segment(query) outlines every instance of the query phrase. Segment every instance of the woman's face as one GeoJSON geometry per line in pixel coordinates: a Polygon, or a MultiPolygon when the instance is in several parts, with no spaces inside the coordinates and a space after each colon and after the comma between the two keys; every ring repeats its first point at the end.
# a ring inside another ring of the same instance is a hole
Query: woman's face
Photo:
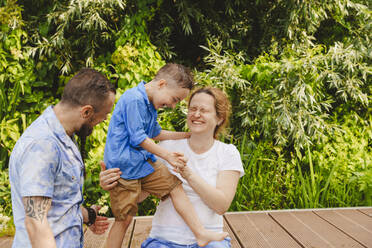
{"type": "Polygon", "coordinates": [[[213,138],[214,131],[216,126],[221,122],[217,116],[215,106],[215,102],[214,98],[210,95],[205,93],[199,93],[194,95],[190,103],[188,108],[187,121],[188,126],[190,130],[193,134],[204,134],[202,135],[210,134],[213,138]]]}

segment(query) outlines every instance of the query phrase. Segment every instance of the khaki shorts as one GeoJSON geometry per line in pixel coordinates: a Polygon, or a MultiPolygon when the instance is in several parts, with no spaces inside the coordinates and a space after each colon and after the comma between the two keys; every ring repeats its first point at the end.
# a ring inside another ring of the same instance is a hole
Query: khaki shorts
{"type": "Polygon", "coordinates": [[[177,177],[169,172],[168,168],[164,164],[159,161],[154,162],[148,161],[154,168],[154,172],[147,176],[143,178],[131,180],[126,180],[122,178],[119,179],[117,186],[110,191],[111,204],[111,208],[116,221],[124,221],[128,215],[135,216],[138,210],[137,202],[142,190],[149,193],[162,199],[168,198],[169,194],[174,188],[182,183],[177,177]]]}

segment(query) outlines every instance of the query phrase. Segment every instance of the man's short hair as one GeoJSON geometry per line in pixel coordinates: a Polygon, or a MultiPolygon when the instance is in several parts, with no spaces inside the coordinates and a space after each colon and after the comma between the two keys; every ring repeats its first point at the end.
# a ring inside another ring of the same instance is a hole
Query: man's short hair
{"type": "Polygon", "coordinates": [[[101,73],[93,69],[87,68],[82,68],[76,75],[72,77],[66,85],[63,92],[62,96],[61,103],[68,104],[72,106],[78,106],[89,105],[93,106],[95,112],[99,112],[104,103],[109,95],[110,92],[117,94],[114,85],[101,73]]]}
{"type": "Polygon", "coordinates": [[[193,88],[194,84],[194,80],[193,75],[190,69],[180,64],[168,63],[159,70],[156,75],[155,78],[156,81],[163,79],[169,82],[170,83],[176,83],[178,87],[185,88],[189,89],[190,90],[193,88]]]}

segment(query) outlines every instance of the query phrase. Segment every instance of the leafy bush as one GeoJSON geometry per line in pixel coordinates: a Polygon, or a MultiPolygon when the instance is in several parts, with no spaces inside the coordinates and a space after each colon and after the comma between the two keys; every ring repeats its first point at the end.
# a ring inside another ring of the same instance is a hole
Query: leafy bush
{"type": "MultiPolygon", "coordinates": [[[[369,106],[371,98],[371,57],[370,53],[371,13],[365,0],[304,1],[211,1],[206,2],[141,0],[137,1],[65,1],[30,1],[0,0],[0,217],[0,224],[7,228],[3,233],[12,233],[12,222],[6,218],[11,215],[10,191],[7,173],[9,155],[16,141],[29,124],[49,105],[57,102],[65,85],[75,71],[84,66],[93,67],[104,74],[118,86],[117,100],[125,90],[142,80],[149,81],[165,62],[164,58],[178,58],[176,62],[187,63],[194,67],[197,84],[218,86],[229,95],[233,108],[230,131],[223,139],[236,144],[241,153],[246,175],[241,179],[231,210],[246,210],[371,205],[372,170],[371,165],[371,114],[369,106]]],[[[108,125],[106,121],[96,127],[87,144],[88,157],[86,161],[87,173],[84,188],[87,204],[109,205],[108,193],[100,189],[98,179],[108,125]]],[[[159,118],[161,126],[169,130],[185,130],[186,105],[184,101],[173,111],[160,111],[159,118]]],[[[140,206],[139,215],[153,214],[158,199],[149,198],[140,206]]]]}

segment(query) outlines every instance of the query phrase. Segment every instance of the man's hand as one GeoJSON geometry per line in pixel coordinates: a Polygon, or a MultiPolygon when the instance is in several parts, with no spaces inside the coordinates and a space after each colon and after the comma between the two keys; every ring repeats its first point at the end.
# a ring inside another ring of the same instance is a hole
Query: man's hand
{"type": "Polygon", "coordinates": [[[90,207],[95,210],[97,215],[95,223],[88,227],[94,234],[100,235],[104,233],[108,228],[109,227],[109,223],[107,219],[107,217],[101,216],[98,215],[98,212],[101,207],[102,206],[98,206],[94,205],[90,207]]]}
{"type": "Polygon", "coordinates": [[[105,190],[110,190],[116,186],[117,185],[117,181],[120,177],[121,173],[122,173],[119,168],[114,168],[106,170],[106,167],[103,161],[100,162],[101,169],[100,176],[99,174],[100,182],[100,186],[105,190]]]}

